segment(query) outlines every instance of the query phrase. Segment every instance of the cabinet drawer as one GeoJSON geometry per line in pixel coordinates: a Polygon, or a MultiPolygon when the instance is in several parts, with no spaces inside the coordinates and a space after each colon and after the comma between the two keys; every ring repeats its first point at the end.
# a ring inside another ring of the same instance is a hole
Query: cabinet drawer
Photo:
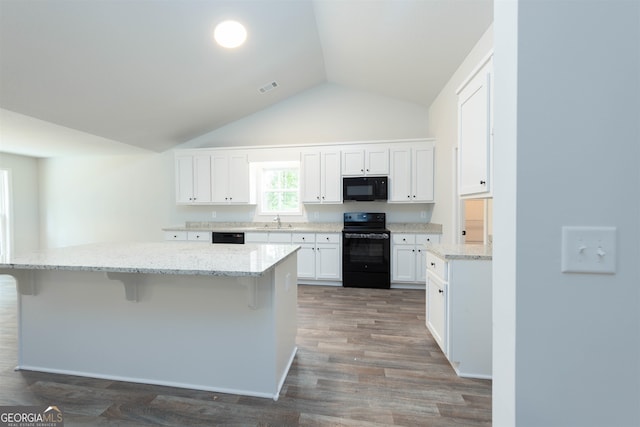
{"type": "Polygon", "coordinates": [[[444,260],[436,256],[431,253],[427,252],[427,270],[432,272],[442,280],[445,282],[448,282],[448,263],[444,260]]]}
{"type": "Polygon", "coordinates": [[[292,236],[292,242],[295,243],[315,243],[315,234],[313,233],[293,233],[292,236]]]}
{"type": "Polygon", "coordinates": [[[416,236],[413,234],[392,234],[392,238],[393,244],[415,244],[416,242],[416,236]]]}
{"type": "Polygon", "coordinates": [[[419,234],[415,236],[416,244],[420,244],[423,245],[429,243],[439,243],[440,239],[440,236],[436,234],[419,234]]]}
{"type": "Polygon", "coordinates": [[[316,243],[320,244],[321,243],[340,243],[341,238],[341,234],[335,233],[318,233],[320,234],[316,234],[316,243]]]}
{"type": "Polygon", "coordinates": [[[187,232],[185,231],[166,231],[165,234],[165,240],[187,241],[187,232]]]}
{"type": "Polygon", "coordinates": [[[191,232],[187,232],[187,240],[192,241],[201,241],[211,243],[212,239],[212,237],[211,232],[193,232],[189,231],[191,232]]]}

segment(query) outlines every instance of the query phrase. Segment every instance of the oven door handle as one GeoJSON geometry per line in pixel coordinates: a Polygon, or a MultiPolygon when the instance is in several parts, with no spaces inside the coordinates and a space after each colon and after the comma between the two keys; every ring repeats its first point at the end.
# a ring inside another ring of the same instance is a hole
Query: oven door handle
{"type": "Polygon", "coordinates": [[[345,232],[344,237],[348,239],[360,239],[381,240],[388,240],[389,238],[389,234],[385,233],[346,233],[345,232]]]}

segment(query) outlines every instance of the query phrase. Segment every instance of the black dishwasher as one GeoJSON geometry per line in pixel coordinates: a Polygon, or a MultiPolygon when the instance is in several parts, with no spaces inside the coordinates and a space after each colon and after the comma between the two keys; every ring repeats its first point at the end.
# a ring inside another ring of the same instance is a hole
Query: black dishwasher
{"type": "Polygon", "coordinates": [[[245,244],[244,233],[242,232],[212,232],[212,243],[214,244],[218,243],[235,244],[245,244]]]}

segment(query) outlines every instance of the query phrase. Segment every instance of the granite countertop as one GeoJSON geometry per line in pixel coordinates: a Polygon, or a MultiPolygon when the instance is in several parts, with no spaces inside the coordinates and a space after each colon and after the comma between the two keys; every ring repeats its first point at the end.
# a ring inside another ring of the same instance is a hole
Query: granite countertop
{"type": "Polygon", "coordinates": [[[114,272],[156,274],[205,275],[216,276],[260,276],[300,248],[296,245],[239,245],[227,244],[203,245],[198,242],[151,242],[149,243],[103,243],[44,250],[13,257],[8,264],[0,264],[0,269],[37,269],[114,272]]]}
{"type": "Polygon", "coordinates": [[[492,260],[492,246],[475,244],[451,244],[447,245],[443,244],[435,244],[427,244],[427,251],[445,260],[492,260]]]}
{"type": "MultiPolygon", "coordinates": [[[[300,222],[292,223],[283,223],[281,228],[277,228],[276,223],[266,222],[186,222],[186,225],[163,228],[163,231],[200,231],[211,232],[215,231],[226,232],[242,232],[261,231],[284,232],[341,232],[343,228],[343,222],[327,223],[300,222]]],[[[387,228],[393,233],[417,233],[442,234],[442,225],[431,223],[387,223],[387,228]]]]}

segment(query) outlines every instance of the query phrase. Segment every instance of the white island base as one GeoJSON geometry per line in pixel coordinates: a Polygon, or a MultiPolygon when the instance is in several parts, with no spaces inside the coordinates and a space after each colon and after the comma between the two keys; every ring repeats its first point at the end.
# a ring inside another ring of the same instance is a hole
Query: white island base
{"type": "Polygon", "coordinates": [[[259,276],[235,276],[130,273],[97,271],[78,271],[47,269],[0,269],[0,274],[13,275],[18,283],[18,336],[19,342],[18,369],[57,373],[179,387],[277,399],[296,352],[297,259],[295,252],[259,276]]]}

